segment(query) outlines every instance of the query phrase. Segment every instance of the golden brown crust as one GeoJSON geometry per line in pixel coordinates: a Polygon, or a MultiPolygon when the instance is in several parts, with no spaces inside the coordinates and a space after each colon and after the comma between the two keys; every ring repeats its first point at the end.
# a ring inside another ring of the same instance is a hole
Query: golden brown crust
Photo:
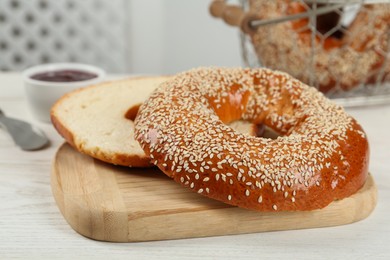
{"type": "Polygon", "coordinates": [[[310,210],[323,208],[333,201],[350,196],[363,186],[368,174],[369,151],[366,136],[360,125],[340,107],[327,99],[315,89],[301,83],[286,74],[265,69],[228,69],[220,68],[208,69],[204,68],[186,72],[165,83],[163,87],[155,91],[141,107],[136,120],[135,135],[145,152],[162,171],[182,185],[205,196],[244,208],[262,211],[281,211],[310,210]],[[256,123],[263,123],[283,135],[274,140],[247,136],[236,133],[223,123],[240,118],[256,123]]]}
{"type": "Polygon", "coordinates": [[[53,113],[51,113],[50,118],[51,116],[51,121],[54,127],[57,131],[71,146],[75,147],[73,134],[65,127],[63,125],[53,113]]]}

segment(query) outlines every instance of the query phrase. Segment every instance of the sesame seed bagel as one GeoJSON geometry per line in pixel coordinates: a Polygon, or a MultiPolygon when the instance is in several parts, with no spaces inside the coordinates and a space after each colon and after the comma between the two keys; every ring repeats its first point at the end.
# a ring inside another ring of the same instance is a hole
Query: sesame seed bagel
{"type": "MultiPolygon", "coordinates": [[[[311,82],[325,93],[338,90],[350,90],[362,84],[370,84],[390,80],[390,70],[385,67],[388,62],[387,54],[389,50],[390,39],[389,35],[390,25],[390,3],[385,4],[368,4],[362,6],[351,24],[347,27],[341,26],[340,10],[317,17],[317,33],[314,38],[309,18],[298,19],[267,26],[259,26],[250,36],[258,58],[261,64],[269,68],[285,71],[305,83],[311,82]]],[[[251,10],[260,20],[274,19],[289,15],[294,15],[308,11],[308,6],[300,1],[282,0],[269,1],[265,0],[249,0],[251,10]]]]}
{"type": "Polygon", "coordinates": [[[311,210],[323,208],[333,201],[350,196],[363,186],[368,174],[369,151],[366,136],[360,125],[339,106],[330,101],[314,88],[308,86],[284,73],[265,69],[200,68],[183,73],[164,83],[141,106],[135,122],[135,136],[145,152],[164,173],[182,185],[198,193],[223,202],[244,208],[261,211],[284,211],[311,210]],[[240,134],[225,124],[238,119],[244,119],[256,124],[263,123],[281,135],[275,139],[256,137],[240,134]]]}

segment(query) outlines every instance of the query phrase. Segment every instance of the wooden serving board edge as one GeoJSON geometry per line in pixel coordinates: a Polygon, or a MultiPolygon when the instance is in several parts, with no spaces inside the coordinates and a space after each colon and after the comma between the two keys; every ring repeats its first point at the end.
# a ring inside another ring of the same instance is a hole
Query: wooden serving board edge
{"type": "MultiPolygon", "coordinates": [[[[209,208],[193,211],[174,212],[170,211],[160,213],[156,215],[136,215],[126,211],[125,207],[104,203],[99,207],[93,206],[86,208],[84,202],[87,196],[91,196],[88,201],[101,200],[92,196],[103,196],[105,192],[89,194],[66,194],[61,187],[61,181],[58,177],[53,163],[51,178],[52,193],[62,214],[71,227],[77,232],[86,237],[96,240],[116,242],[132,242],[175,239],[216,236],[286,230],[326,227],[342,225],[359,221],[368,217],[375,207],[377,202],[377,190],[371,173],[364,186],[355,194],[342,200],[336,201],[324,208],[319,210],[300,212],[256,212],[226,205],[226,207],[209,208]]],[[[107,174],[105,181],[111,185],[115,185],[115,176],[107,174]]]]}

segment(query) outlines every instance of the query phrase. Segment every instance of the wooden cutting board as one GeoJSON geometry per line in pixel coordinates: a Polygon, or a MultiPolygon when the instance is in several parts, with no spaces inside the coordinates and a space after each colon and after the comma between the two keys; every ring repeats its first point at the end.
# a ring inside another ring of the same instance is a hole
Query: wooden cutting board
{"type": "Polygon", "coordinates": [[[81,154],[65,143],[59,149],[54,159],[51,178],[51,183],[53,194],[61,212],[72,228],[82,235],[93,239],[106,241],[125,242],[158,240],[213,236],[283,230],[323,227],[340,225],[355,222],[365,218],[373,211],[377,200],[377,191],[372,176],[369,177],[364,187],[356,194],[348,198],[334,202],[326,208],[309,212],[274,212],[268,213],[256,212],[242,209],[209,199],[182,187],[167,177],[157,169],[133,169],[110,165],[81,154]]]}

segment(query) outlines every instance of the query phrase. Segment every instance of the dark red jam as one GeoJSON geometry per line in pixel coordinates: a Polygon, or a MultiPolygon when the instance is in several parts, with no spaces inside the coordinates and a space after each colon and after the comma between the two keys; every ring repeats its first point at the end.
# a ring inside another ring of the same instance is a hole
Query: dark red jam
{"type": "Polygon", "coordinates": [[[31,78],[36,80],[52,82],[72,82],[89,80],[97,77],[97,75],[96,74],[84,71],[74,70],[56,70],[58,71],[53,71],[40,73],[32,75],[31,78]]]}

